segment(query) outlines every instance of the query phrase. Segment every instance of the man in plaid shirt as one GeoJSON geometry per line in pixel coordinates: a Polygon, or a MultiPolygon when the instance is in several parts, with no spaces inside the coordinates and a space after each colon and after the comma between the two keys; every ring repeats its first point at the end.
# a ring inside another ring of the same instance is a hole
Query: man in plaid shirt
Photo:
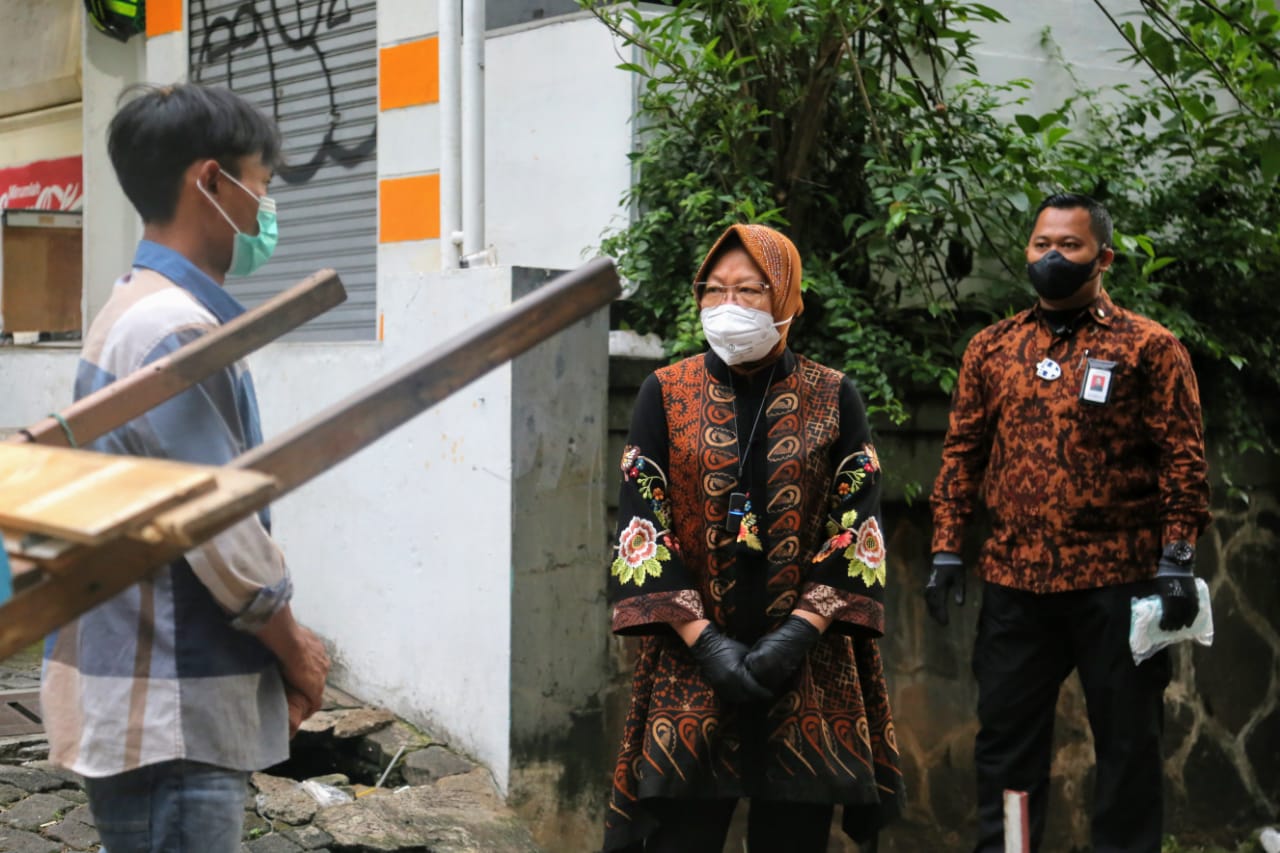
{"type": "MultiPolygon", "coordinates": [[[[294,621],[289,604],[293,589],[283,556],[269,535],[265,511],[234,526],[58,631],[47,643],[41,700],[53,761],[82,775],[98,830],[109,853],[239,853],[248,773],[288,757],[288,739],[301,720],[318,708],[329,663],[320,639],[294,621]]],[[[221,285],[226,274],[249,274],[269,257],[276,235],[274,203],[265,195],[280,145],[274,125],[230,91],[181,85],[143,91],[119,110],[110,125],[108,147],[118,179],[145,224],[132,269],[116,283],[111,298],[91,326],[79,365],[74,393],[78,399],[173,352],[245,310],[221,285]]],[[[226,463],[261,441],[257,402],[248,368],[242,363],[229,367],[92,444],[94,450],[217,465],[226,463]]]]}

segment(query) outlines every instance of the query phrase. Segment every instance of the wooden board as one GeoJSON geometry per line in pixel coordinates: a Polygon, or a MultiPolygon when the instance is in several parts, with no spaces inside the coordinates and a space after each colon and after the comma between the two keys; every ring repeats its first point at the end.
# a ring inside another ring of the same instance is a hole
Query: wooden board
{"type": "Polygon", "coordinates": [[[320,270],[282,293],[188,343],[175,352],[144,367],[79,400],[61,412],[62,422],[50,415],[6,440],[56,446],[69,446],[68,431],[80,445],[85,445],[190,387],[345,300],[345,290],[337,274],[330,270],[320,270]]]}
{"type": "Polygon", "coordinates": [[[184,500],[215,488],[215,469],[169,461],[37,446],[0,443],[0,527],[13,531],[42,534],[80,544],[98,544],[184,500]]]}

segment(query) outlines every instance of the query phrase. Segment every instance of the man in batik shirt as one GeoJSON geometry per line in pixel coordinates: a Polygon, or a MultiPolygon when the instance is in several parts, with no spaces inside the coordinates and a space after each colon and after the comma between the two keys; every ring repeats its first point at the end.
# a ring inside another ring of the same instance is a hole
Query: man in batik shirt
{"type": "Polygon", "coordinates": [[[1054,714],[1060,684],[1073,669],[1078,670],[1087,702],[1097,762],[1092,834],[1095,851],[1158,852],[1162,826],[1161,735],[1163,692],[1171,676],[1167,650],[1135,666],[1128,645],[1131,598],[1160,594],[1165,628],[1189,626],[1198,611],[1192,569],[1195,541],[1210,519],[1198,389],[1187,351],[1167,329],[1113,303],[1102,287],[1102,277],[1114,259],[1111,218],[1101,205],[1084,195],[1062,194],[1047,198],[1038,209],[1026,251],[1029,279],[1039,295],[1038,305],[980,331],[964,353],[934,495],[933,569],[925,592],[931,614],[947,625],[947,598],[964,601],[963,537],[981,501],[992,526],[977,559],[977,572],[985,584],[972,666],[979,686],[977,752],[979,852],[1003,851],[1002,794],[1005,788],[1028,792],[1032,846],[1037,848],[1045,823],[1054,714]]]}

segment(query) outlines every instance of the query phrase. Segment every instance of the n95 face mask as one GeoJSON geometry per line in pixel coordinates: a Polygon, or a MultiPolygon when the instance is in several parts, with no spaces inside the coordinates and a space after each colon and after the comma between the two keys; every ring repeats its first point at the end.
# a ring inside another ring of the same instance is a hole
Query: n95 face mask
{"type": "Polygon", "coordinates": [[[789,323],[791,319],[775,322],[769,312],[730,303],[701,310],[700,316],[704,334],[711,348],[726,364],[733,365],[759,361],[770,353],[781,337],[778,327],[789,323]]]}

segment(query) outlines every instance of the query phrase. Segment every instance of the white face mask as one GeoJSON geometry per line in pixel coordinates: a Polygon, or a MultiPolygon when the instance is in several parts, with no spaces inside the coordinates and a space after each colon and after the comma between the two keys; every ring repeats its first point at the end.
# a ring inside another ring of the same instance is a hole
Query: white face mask
{"type": "Polygon", "coordinates": [[[790,318],[775,323],[770,313],[732,303],[728,303],[703,310],[700,315],[704,334],[711,348],[726,364],[733,365],[758,361],[767,356],[781,338],[777,327],[790,323],[790,318]]]}

